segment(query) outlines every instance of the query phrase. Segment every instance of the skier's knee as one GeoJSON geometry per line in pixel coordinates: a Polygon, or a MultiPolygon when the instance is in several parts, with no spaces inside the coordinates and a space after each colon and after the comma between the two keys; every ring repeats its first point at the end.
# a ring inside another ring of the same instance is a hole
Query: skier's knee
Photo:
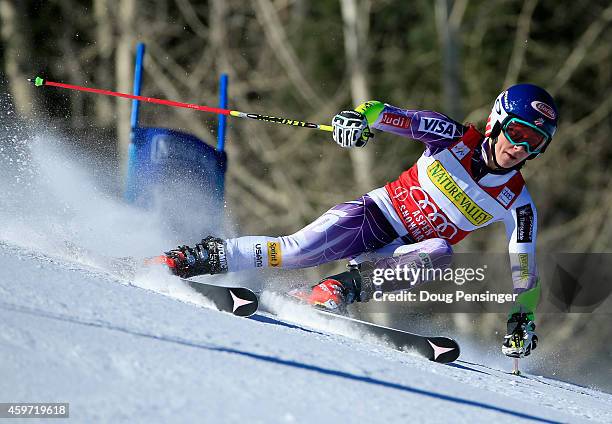
{"type": "Polygon", "coordinates": [[[431,247],[423,252],[430,255],[433,266],[437,268],[445,268],[451,265],[453,253],[453,249],[451,245],[447,240],[440,238],[431,239],[431,247]]]}
{"type": "Polygon", "coordinates": [[[396,265],[412,264],[416,262],[419,267],[428,268],[445,268],[451,265],[452,261],[453,251],[452,247],[447,240],[440,238],[432,238],[416,244],[404,246],[406,250],[404,253],[402,248],[396,250],[395,255],[395,259],[396,265]]]}

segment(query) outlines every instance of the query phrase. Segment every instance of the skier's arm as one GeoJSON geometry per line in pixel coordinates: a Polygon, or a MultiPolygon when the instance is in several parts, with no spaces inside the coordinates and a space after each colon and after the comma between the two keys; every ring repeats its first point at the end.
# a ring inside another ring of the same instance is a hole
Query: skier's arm
{"type": "Polygon", "coordinates": [[[382,102],[373,100],[359,105],[355,110],[365,116],[369,127],[420,141],[430,147],[443,147],[462,136],[465,130],[464,126],[443,114],[434,111],[401,109],[382,102]]]}
{"type": "Polygon", "coordinates": [[[509,244],[509,250],[514,293],[518,295],[515,303],[510,311],[509,316],[516,312],[526,312],[532,322],[535,318],[535,310],[540,298],[540,283],[537,271],[536,254],[537,211],[526,188],[524,188],[504,220],[509,244]]]}

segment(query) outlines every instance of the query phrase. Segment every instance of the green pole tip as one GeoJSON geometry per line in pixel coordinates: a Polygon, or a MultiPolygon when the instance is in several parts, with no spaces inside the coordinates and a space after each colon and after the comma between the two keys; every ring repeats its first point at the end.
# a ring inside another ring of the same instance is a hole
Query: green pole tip
{"type": "Polygon", "coordinates": [[[35,86],[39,87],[40,86],[44,85],[44,79],[40,77],[36,77],[34,82],[35,86]]]}

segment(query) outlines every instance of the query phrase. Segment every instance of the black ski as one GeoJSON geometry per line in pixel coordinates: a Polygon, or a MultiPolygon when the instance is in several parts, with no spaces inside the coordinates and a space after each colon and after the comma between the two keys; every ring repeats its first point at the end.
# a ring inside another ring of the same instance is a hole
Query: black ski
{"type": "Polygon", "coordinates": [[[432,361],[440,363],[447,363],[455,361],[460,356],[460,347],[456,341],[447,337],[443,337],[425,336],[397,329],[386,327],[315,308],[316,313],[330,319],[348,323],[352,327],[358,329],[361,333],[371,335],[388,343],[398,350],[413,350],[432,361]]]}
{"type": "Polygon", "coordinates": [[[192,288],[214,303],[219,310],[231,313],[237,316],[246,317],[253,315],[258,310],[258,298],[256,294],[248,288],[240,287],[230,287],[220,286],[183,279],[181,279],[192,288]]]}
{"type": "MultiPolygon", "coordinates": [[[[432,361],[442,363],[447,363],[455,361],[460,356],[460,348],[457,342],[453,339],[448,337],[430,336],[421,335],[398,329],[383,326],[357,319],[314,306],[310,306],[315,313],[330,320],[334,320],[349,324],[353,328],[357,330],[360,334],[369,335],[381,340],[389,344],[394,348],[402,351],[409,350],[413,350],[432,361]]],[[[295,290],[284,295],[293,301],[305,306],[307,304],[300,294],[301,290],[295,290]]]]}

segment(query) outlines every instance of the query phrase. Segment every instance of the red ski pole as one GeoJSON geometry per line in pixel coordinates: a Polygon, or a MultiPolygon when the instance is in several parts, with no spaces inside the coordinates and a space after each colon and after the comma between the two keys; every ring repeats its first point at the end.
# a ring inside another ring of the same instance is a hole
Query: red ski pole
{"type": "Polygon", "coordinates": [[[135,95],[107,90],[67,84],[45,80],[39,76],[34,79],[29,79],[36,87],[44,86],[48,86],[84,92],[88,92],[101,95],[111,96],[135,100],[174,107],[193,109],[199,111],[264,121],[293,126],[317,129],[330,132],[332,131],[332,126],[284,118],[242,112],[238,111],[207,106],[149,97],[135,95]]]}

